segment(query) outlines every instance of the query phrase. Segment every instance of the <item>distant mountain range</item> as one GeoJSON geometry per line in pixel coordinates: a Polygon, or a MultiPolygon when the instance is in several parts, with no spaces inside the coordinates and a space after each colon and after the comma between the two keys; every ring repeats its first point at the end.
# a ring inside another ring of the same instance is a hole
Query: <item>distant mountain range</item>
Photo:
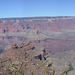
{"type": "Polygon", "coordinates": [[[0,18],[0,23],[3,22],[15,22],[20,21],[18,22],[23,22],[31,20],[34,21],[35,20],[39,21],[38,20],[46,21],[50,19],[56,20],[60,19],[58,20],[63,19],[75,19],[75,17],[69,16],[58,16],[54,17],[24,17],[12,18],[0,18]]]}

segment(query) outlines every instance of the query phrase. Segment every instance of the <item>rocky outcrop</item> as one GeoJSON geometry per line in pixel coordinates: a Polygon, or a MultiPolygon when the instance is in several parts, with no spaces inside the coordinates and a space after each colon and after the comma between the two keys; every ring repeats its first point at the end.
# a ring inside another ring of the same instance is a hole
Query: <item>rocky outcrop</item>
{"type": "MultiPolygon", "coordinates": [[[[26,43],[28,44],[24,43],[23,43],[20,45],[16,45],[18,44],[14,43],[11,48],[7,50],[1,55],[0,62],[0,75],[7,75],[5,74],[10,75],[11,75],[12,72],[12,75],[16,75],[17,74],[18,75],[19,74],[23,75],[29,73],[27,74],[32,74],[33,71],[34,75],[37,73],[37,74],[41,75],[42,70],[41,70],[41,66],[46,62],[46,60],[40,60],[35,58],[37,52],[38,55],[38,50],[32,45],[30,44],[32,43],[26,43]],[[38,66],[39,64],[40,66],[38,66]],[[35,69],[36,67],[36,71],[35,69]],[[40,69],[41,71],[40,73],[40,69]]],[[[47,68],[45,67],[43,68],[42,69],[44,70],[47,68]]],[[[42,56],[43,56],[43,54],[39,54],[42,56]]],[[[41,57],[42,59],[45,57],[41,57]]]]}
{"type": "Polygon", "coordinates": [[[74,62],[75,64],[75,56],[74,58],[75,54],[75,51],[67,51],[59,53],[55,55],[48,56],[46,49],[43,49],[41,53],[40,49],[39,51],[34,45],[33,46],[31,42],[27,42],[29,43],[23,43],[18,45],[15,43],[10,47],[12,48],[10,48],[4,52],[3,53],[1,56],[0,61],[0,75],[17,75],[15,74],[20,75],[18,74],[22,75],[27,74],[34,75],[38,74],[39,75],[43,74],[44,75],[51,75],[49,74],[53,75],[57,75],[55,74],[60,75],[68,74],[72,75],[72,74],[74,75],[75,66],[74,62]]]}

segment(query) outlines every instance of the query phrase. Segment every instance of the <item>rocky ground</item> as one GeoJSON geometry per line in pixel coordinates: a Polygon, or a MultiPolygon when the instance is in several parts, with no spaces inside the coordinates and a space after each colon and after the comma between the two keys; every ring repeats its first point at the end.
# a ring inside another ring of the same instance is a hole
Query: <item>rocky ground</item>
{"type": "Polygon", "coordinates": [[[59,53],[55,55],[51,56],[49,56],[47,52],[44,50],[41,51],[39,50],[34,46],[30,43],[23,43],[20,45],[18,45],[14,43],[11,48],[10,48],[4,52],[3,53],[1,56],[0,61],[0,75],[74,75],[75,73],[75,51],[72,50],[70,51],[61,52],[59,55],[59,53]]]}

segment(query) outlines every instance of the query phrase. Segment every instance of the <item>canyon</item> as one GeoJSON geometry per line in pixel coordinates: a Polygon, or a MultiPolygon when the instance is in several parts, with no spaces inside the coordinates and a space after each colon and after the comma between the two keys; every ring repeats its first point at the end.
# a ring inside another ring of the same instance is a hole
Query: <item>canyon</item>
{"type": "Polygon", "coordinates": [[[0,74],[3,75],[22,75],[56,75],[75,75],[75,17],[70,17],[62,16],[60,17],[33,17],[15,18],[0,18],[0,74]]]}
{"type": "Polygon", "coordinates": [[[25,42],[28,41],[32,43],[34,45],[39,49],[41,49],[39,50],[45,49],[49,52],[47,53],[53,54],[61,52],[68,50],[75,50],[75,33],[74,35],[75,31],[75,17],[68,17],[64,16],[66,17],[60,16],[62,17],[32,17],[16,18],[1,18],[0,21],[0,53],[1,53],[7,49],[10,48],[13,43],[15,43],[20,44],[25,42]]]}

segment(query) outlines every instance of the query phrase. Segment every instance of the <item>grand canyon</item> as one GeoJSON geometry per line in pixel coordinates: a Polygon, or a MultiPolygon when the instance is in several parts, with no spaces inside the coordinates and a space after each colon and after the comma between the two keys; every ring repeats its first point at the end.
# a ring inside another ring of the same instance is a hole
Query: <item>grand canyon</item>
{"type": "MultiPolygon", "coordinates": [[[[30,74],[20,74],[21,75],[75,75],[75,44],[75,17],[67,16],[61,16],[57,17],[31,17],[15,18],[0,18],[0,56],[2,60],[5,60],[7,55],[13,62],[14,61],[13,58],[15,58],[16,53],[18,54],[17,56],[21,55],[21,51],[23,51],[22,53],[23,55],[24,49],[25,49],[29,50],[30,48],[29,54],[32,58],[32,62],[31,60],[28,56],[28,60],[30,61],[29,64],[33,67],[34,65],[31,64],[35,64],[35,66],[38,66],[36,63],[36,62],[41,65],[44,60],[44,63],[48,60],[48,68],[46,67],[42,68],[44,69],[44,73],[42,70],[42,74],[38,69],[36,73],[32,68],[31,67],[27,73],[29,72],[30,73],[30,74]],[[42,57],[41,58],[39,57],[41,53],[41,57],[44,52],[45,54],[45,50],[47,54],[42,61],[41,59],[42,57]],[[52,63],[52,67],[55,68],[54,70],[50,69],[50,74],[47,70],[52,63]],[[26,46],[29,46],[27,47],[23,45],[25,43],[30,43],[26,46]],[[31,68],[34,73],[35,74],[31,74],[31,68]],[[35,48],[35,52],[33,52],[33,48],[35,48]],[[14,51],[16,50],[14,48],[18,49],[18,51],[14,51]],[[24,48],[20,49],[20,47],[21,46],[24,48]],[[17,47],[12,47],[14,45],[17,47]],[[31,47],[30,45],[31,43],[31,47]],[[34,59],[33,57],[34,55],[34,59]],[[47,60],[45,60],[46,58],[47,60]],[[46,73],[45,71],[46,69],[46,73]]],[[[3,73],[0,75],[9,75],[7,71],[6,73],[8,74],[3,73]]],[[[17,72],[17,74],[12,73],[11,75],[15,75],[19,75],[17,72]]],[[[22,61],[24,60],[20,60],[18,61],[22,61]]],[[[0,68],[1,69],[0,72],[3,70],[0,68]]],[[[25,72],[25,70],[22,71],[25,72]]],[[[1,62],[0,63],[1,65],[1,62]]]]}

